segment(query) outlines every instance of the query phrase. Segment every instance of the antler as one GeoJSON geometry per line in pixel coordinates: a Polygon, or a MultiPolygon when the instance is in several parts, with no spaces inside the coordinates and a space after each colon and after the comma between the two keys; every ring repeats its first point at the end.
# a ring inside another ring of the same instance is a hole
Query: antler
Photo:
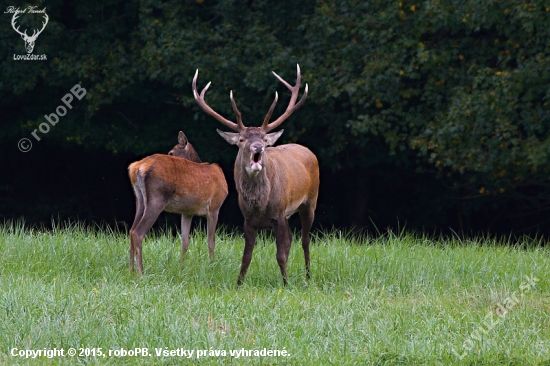
{"type": "Polygon", "coordinates": [[[19,15],[18,14],[20,13],[15,13],[13,17],[12,18],[11,24],[13,28],[16,32],[22,36],[28,37],[27,33],[26,35],[26,29],[25,32],[23,33],[19,31],[19,27],[16,28],[16,26],[15,22],[19,15]]]}
{"type": "Polygon", "coordinates": [[[43,22],[43,26],[42,29],[35,34],[36,30],[33,32],[33,36],[30,37],[32,38],[36,38],[45,28],[48,22],[49,18],[47,14],[45,13],[44,12],[45,22],[43,22]]]}
{"type": "Polygon", "coordinates": [[[306,84],[304,93],[299,102],[296,104],[297,99],[299,91],[301,79],[300,68],[297,63],[297,75],[296,84],[294,87],[289,84],[278,75],[274,71],[273,73],[277,79],[283,83],[291,92],[291,98],[288,106],[286,110],[278,119],[271,123],[268,123],[270,119],[278,99],[278,94],[276,93],[274,101],[271,106],[265,118],[261,127],[265,132],[269,132],[277,127],[283,122],[295,111],[304,103],[308,93],[308,86],[306,82],[306,84]]]}
{"type": "Polygon", "coordinates": [[[39,31],[35,29],[33,32],[32,36],[28,36],[26,32],[27,31],[26,29],[23,33],[19,31],[19,25],[16,29],[16,25],[15,22],[19,15],[19,13],[15,13],[13,17],[12,18],[12,22],[11,22],[13,29],[27,40],[33,40],[37,38],[40,33],[44,30],[49,20],[49,19],[48,15],[44,12],[45,22],[41,23],[43,24],[42,29],[39,31]]]}
{"type": "Polygon", "coordinates": [[[230,93],[230,97],[233,109],[237,119],[237,124],[223,117],[215,111],[205,102],[204,97],[206,92],[211,84],[211,82],[208,83],[201,92],[199,96],[197,89],[196,84],[198,76],[198,68],[193,79],[192,86],[194,97],[196,101],[203,111],[217,120],[224,125],[238,132],[245,128],[242,122],[241,114],[237,108],[235,101],[234,102],[232,91],[230,93]]]}

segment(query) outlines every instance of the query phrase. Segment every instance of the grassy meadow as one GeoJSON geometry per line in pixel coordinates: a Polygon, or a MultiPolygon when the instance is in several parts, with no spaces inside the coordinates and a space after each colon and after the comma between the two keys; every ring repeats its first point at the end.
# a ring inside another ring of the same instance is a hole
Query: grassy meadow
{"type": "Polygon", "coordinates": [[[289,285],[284,289],[276,260],[274,239],[267,234],[259,237],[244,285],[237,289],[236,284],[244,243],[243,236],[233,233],[218,233],[215,261],[209,261],[205,232],[193,231],[186,261],[181,263],[179,238],[161,233],[149,233],[143,244],[144,275],[140,278],[128,270],[129,237],[123,233],[71,225],[43,231],[8,222],[0,228],[0,365],[56,365],[60,364],[123,365],[191,364],[268,365],[550,365],[550,251],[543,240],[520,239],[498,240],[482,238],[476,240],[436,239],[428,236],[388,233],[379,237],[358,239],[337,231],[315,234],[311,250],[312,279],[306,283],[302,248],[296,236],[288,264],[289,285]],[[20,358],[18,351],[63,348],[65,357],[20,358]],[[148,356],[124,356],[122,350],[132,350],[147,348],[148,356]],[[279,356],[257,355],[262,350],[278,350],[279,356]],[[192,358],[168,354],[194,350],[192,358]],[[72,357],[66,354],[71,346],[78,353],[72,357]],[[243,349],[251,354],[229,354],[243,349]]]}

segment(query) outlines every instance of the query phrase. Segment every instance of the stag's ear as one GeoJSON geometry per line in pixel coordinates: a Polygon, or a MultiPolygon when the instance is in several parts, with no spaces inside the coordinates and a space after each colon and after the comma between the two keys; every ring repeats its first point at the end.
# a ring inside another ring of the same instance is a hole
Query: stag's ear
{"type": "Polygon", "coordinates": [[[267,146],[269,146],[274,145],[276,141],[277,141],[284,131],[285,130],[280,130],[280,131],[273,133],[266,134],[265,137],[266,142],[267,146]]]}
{"type": "Polygon", "coordinates": [[[178,135],[178,142],[181,146],[183,148],[187,145],[188,141],[187,137],[185,135],[181,130],[178,135]]]}
{"type": "Polygon", "coordinates": [[[239,133],[235,133],[225,132],[218,129],[215,130],[220,134],[221,138],[222,137],[229,143],[233,145],[236,145],[239,141],[239,133]]]}

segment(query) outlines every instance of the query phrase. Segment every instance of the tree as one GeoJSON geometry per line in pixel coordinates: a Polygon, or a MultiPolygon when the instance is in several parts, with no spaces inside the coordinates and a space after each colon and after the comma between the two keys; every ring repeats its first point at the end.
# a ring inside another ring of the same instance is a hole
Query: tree
{"type": "Polygon", "coordinates": [[[325,60],[315,78],[325,87],[321,92],[327,99],[334,98],[347,101],[347,105],[353,112],[346,125],[359,140],[366,140],[373,135],[382,137],[392,153],[401,153],[418,160],[414,163],[419,171],[437,171],[439,177],[456,188],[455,194],[461,198],[472,198],[489,194],[501,196],[493,199],[518,200],[530,205],[536,200],[537,209],[550,208],[550,187],[548,179],[550,139],[550,86],[550,48],[550,8],[542,1],[525,4],[517,1],[393,2],[329,1],[321,4],[305,24],[315,60],[325,60]]]}
{"type": "MultiPolygon", "coordinates": [[[[174,0],[114,1],[55,2],[47,5],[50,22],[36,44],[35,53],[48,55],[48,62],[0,60],[0,113],[9,122],[0,132],[0,140],[11,143],[33,131],[61,103],[60,99],[77,82],[87,89],[86,102],[77,104],[46,136],[68,148],[75,144],[140,155],[167,150],[178,130],[183,129],[200,151],[202,159],[231,164],[235,155],[214,132],[217,123],[200,112],[193,99],[190,84],[195,70],[200,68],[200,82],[213,81],[207,97],[210,105],[227,116],[232,116],[228,93],[232,89],[246,124],[259,126],[277,89],[282,92],[276,113],[282,113],[287,95],[270,72],[292,79],[297,62],[311,90],[306,103],[286,125],[282,142],[300,141],[318,155],[322,171],[388,171],[395,168],[428,181],[444,187],[436,200],[443,212],[453,206],[463,216],[492,205],[491,212],[503,212],[522,204],[526,211],[550,209],[549,154],[550,8],[543,1],[523,2],[509,0],[489,2],[479,0],[459,1],[388,2],[379,0],[236,2],[230,0],[182,2],[174,0]]],[[[0,50],[9,55],[23,45],[6,20],[0,26],[6,36],[0,39],[0,50]]],[[[364,178],[349,190],[364,214],[370,201],[364,178]]]]}

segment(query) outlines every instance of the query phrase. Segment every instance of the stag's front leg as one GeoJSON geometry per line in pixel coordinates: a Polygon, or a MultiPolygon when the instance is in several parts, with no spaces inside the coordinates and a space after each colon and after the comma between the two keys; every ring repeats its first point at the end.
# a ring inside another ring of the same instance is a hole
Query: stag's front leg
{"type": "Polygon", "coordinates": [[[237,283],[238,286],[242,285],[245,276],[251,261],[253,251],[255,244],[257,233],[257,229],[251,226],[247,219],[245,219],[244,226],[245,246],[242,259],[240,272],[239,277],[237,283]]]}
{"type": "Polygon", "coordinates": [[[275,225],[275,230],[277,251],[276,256],[280,269],[283,279],[283,283],[286,287],[287,281],[286,267],[291,245],[291,235],[289,225],[287,220],[283,217],[278,219],[275,225]]]}

